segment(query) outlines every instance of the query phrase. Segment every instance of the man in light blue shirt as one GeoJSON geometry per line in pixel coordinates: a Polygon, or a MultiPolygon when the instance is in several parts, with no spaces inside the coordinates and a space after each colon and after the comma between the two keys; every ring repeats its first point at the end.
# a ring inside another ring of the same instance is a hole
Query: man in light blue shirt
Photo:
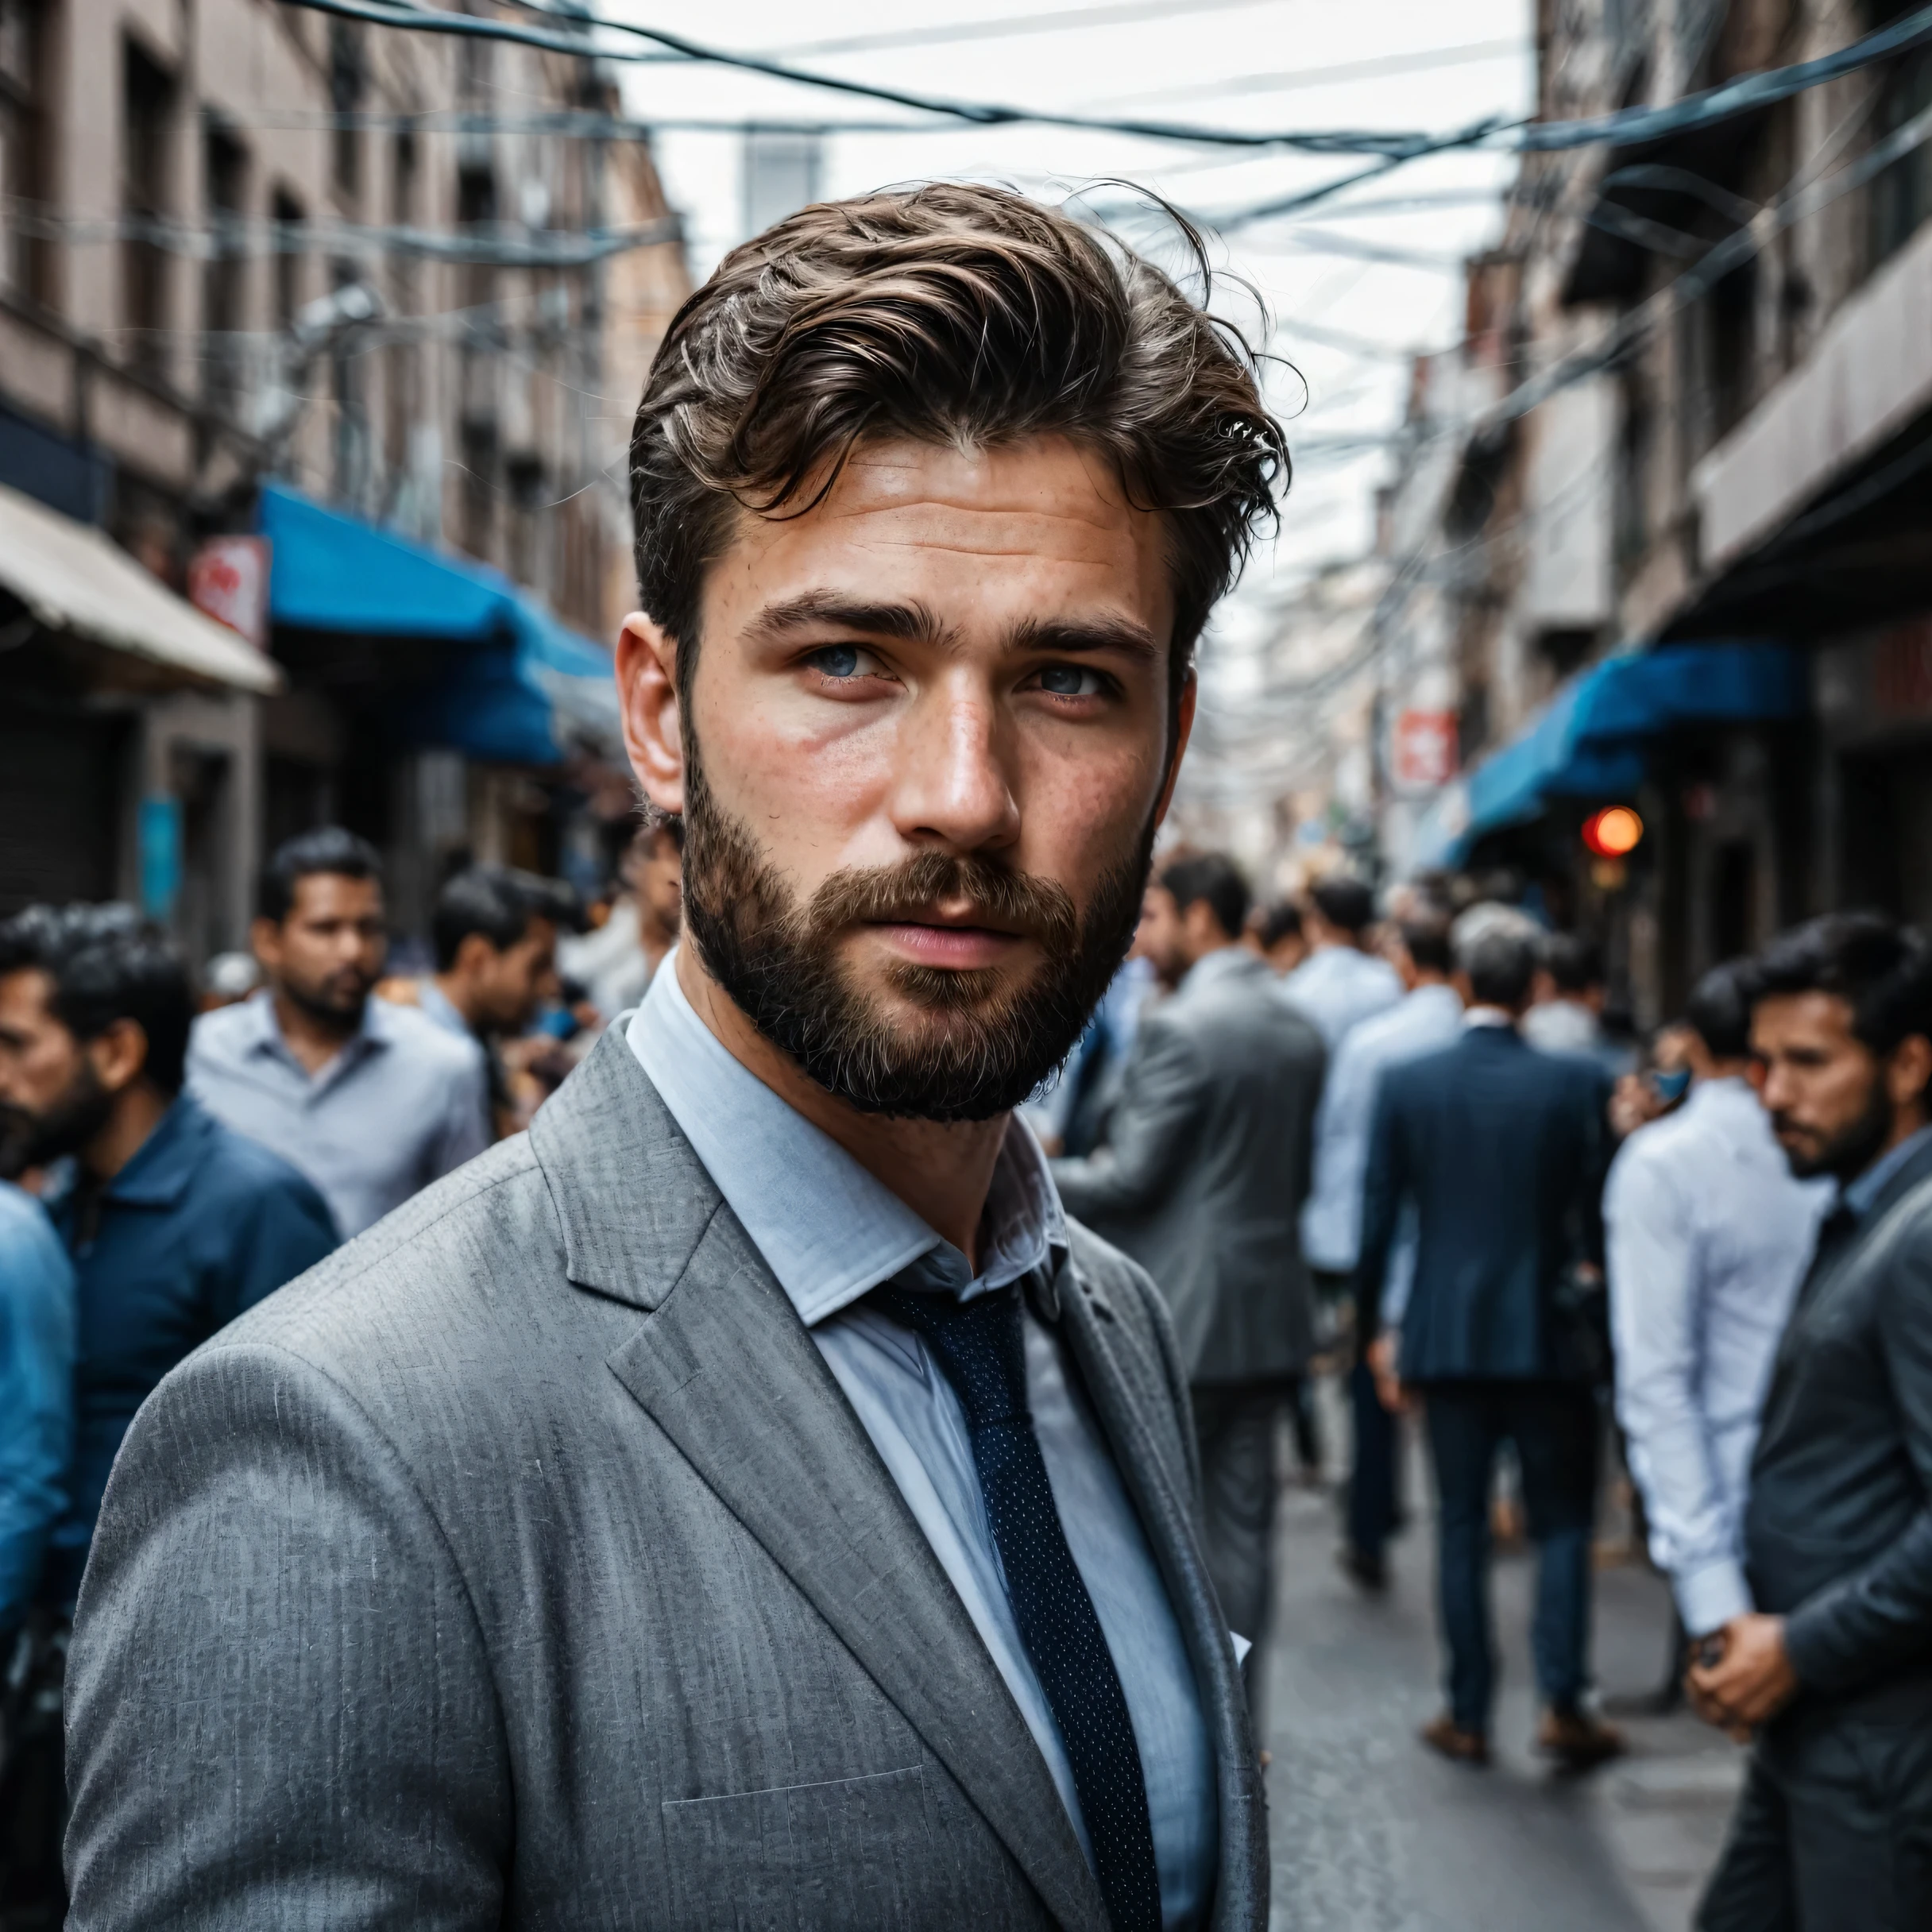
{"type": "Polygon", "coordinates": [[[0,1656],[33,1601],[49,1536],[63,1510],[72,1435],[76,1309],[73,1270],[40,1203],[11,1183],[0,1182],[0,1656]]]}
{"type": "Polygon", "coordinates": [[[1389,963],[1367,949],[1366,936],[1374,921],[1374,897],[1367,885],[1351,877],[1336,875],[1320,879],[1311,887],[1304,914],[1304,932],[1312,949],[1309,956],[1282,980],[1281,992],[1314,1022],[1332,1057],[1353,1026],[1396,1003],[1403,995],[1402,982],[1389,963]]]}
{"type": "Polygon", "coordinates": [[[1636,1130],[1618,1152],[1605,1196],[1609,1291],[1615,1347],[1617,1404],[1632,1472],[1644,1497],[1652,1558],[1670,1578],[1683,1628],[1693,1637],[1710,1634],[1752,1608],[1741,1543],[1748,1470],[1771,1368],[1831,1192],[1830,1182],[1796,1180],[1748,1081],[1749,1010],[1735,968],[1719,967],[1698,983],[1686,1007],[1693,1087],[1679,1111],[1636,1130]]]}
{"type": "Polygon", "coordinates": [[[473,1041],[458,1039],[418,1013],[372,997],[387,950],[379,857],[362,840],[333,828],[298,836],[278,850],[264,875],[261,907],[251,937],[270,986],[245,1003],[202,1015],[194,1027],[187,1065],[188,1091],[224,1124],[272,1149],[309,1179],[326,1199],[342,1238],[353,1236],[489,1145],[486,1075],[482,1051],[473,1041]]]}
{"type": "MultiPolygon", "coordinates": [[[[1358,1259],[1363,1197],[1377,1093],[1385,1068],[1451,1042],[1461,1026],[1463,1003],[1449,979],[1452,962],[1447,924],[1422,917],[1401,923],[1389,942],[1393,967],[1407,990],[1401,1001],[1353,1026],[1335,1057],[1317,1116],[1313,1188],[1301,1217],[1302,1245],[1311,1265],[1332,1277],[1351,1275],[1358,1259]]],[[[1374,1375],[1359,1354],[1349,1379],[1354,1441],[1342,1567],[1353,1578],[1370,1590],[1386,1585],[1385,1548],[1397,1519],[1397,1423],[1378,1394],[1374,1375]]],[[[1407,1298],[1415,1251],[1412,1212],[1389,1258],[1382,1306],[1385,1322],[1398,1323],[1407,1298]]]]}
{"type": "MultiPolygon", "coordinates": [[[[960,1401],[918,1335],[865,1302],[869,1291],[891,1281],[968,1299],[1007,1287],[1065,1256],[1066,1224],[1049,1169],[1029,1127],[1017,1115],[1008,1126],[988,1196],[980,1272],[847,1153],[734,1058],[699,1019],[671,969],[656,975],[628,1031],[632,1050],[789,1297],[886,1464],[1010,1689],[1092,1856],[1065,1745],[1019,1634],[993,1540],[960,1401]]],[[[1215,1863],[1215,1808],[1207,1733],[1182,1638],[1138,1520],[1055,1330],[1028,1308],[1025,1316],[1027,1390],[1034,1423],[1067,1537],[1119,1670],[1143,1767],[1165,1915],[1170,1922],[1192,1923],[1205,1903],[1215,1863]]]]}

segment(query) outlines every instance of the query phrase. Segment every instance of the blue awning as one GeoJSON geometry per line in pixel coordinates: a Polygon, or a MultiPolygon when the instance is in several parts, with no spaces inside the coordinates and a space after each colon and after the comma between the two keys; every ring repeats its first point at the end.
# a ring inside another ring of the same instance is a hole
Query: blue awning
{"type": "Polygon", "coordinates": [[[610,653],[565,626],[498,570],[475,561],[446,555],[323,506],[281,484],[268,483],[259,494],[258,525],[271,544],[269,609],[272,623],[292,628],[373,637],[439,640],[472,647],[456,664],[397,706],[397,728],[414,743],[445,745],[490,762],[556,763],[573,738],[587,739],[609,754],[620,754],[621,736],[610,653]]]}
{"type": "Polygon", "coordinates": [[[1484,834],[1534,819],[1554,798],[1613,798],[1633,793],[1644,775],[1644,742],[1678,726],[1700,723],[1775,720],[1803,715],[1807,703],[1806,663],[1802,653],[1783,644],[1740,641],[1679,646],[1612,658],[1570,680],[1520,735],[1478,764],[1424,817],[1414,863],[1422,867],[1458,864],[1484,834]]]}

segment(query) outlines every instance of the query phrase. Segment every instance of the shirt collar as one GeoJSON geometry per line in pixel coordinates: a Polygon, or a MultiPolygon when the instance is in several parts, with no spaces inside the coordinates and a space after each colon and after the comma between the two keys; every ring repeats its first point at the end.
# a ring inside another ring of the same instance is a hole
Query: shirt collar
{"type": "Polygon", "coordinates": [[[1180,990],[1189,993],[1203,990],[1227,978],[1249,972],[1262,964],[1242,945],[1236,944],[1221,947],[1204,956],[1192,966],[1182,982],[1180,990]]]}
{"type": "Polygon", "coordinates": [[[468,1041],[475,1037],[467,1021],[432,976],[424,976],[417,988],[419,1011],[427,1018],[446,1031],[468,1041]]]}
{"type": "Polygon", "coordinates": [[[1868,1214],[1890,1181],[1918,1153],[1932,1143],[1932,1126],[1927,1126],[1897,1145],[1840,1190],[1839,1204],[1861,1218],[1868,1214]]]}
{"type": "Polygon", "coordinates": [[[135,1153],[106,1188],[106,1198],[116,1203],[165,1208],[176,1205],[191,1180],[202,1156],[201,1145],[210,1118],[191,1097],[184,1093],[173,1101],[135,1153]]]}
{"type": "Polygon", "coordinates": [[[942,1289],[965,1296],[1003,1286],[1045,1264],[1068,1244],[1065,1215],[1046,1162],[1030,1130],[1016,1115],[1009,1122],[986,1204],[984,1265],[976,1278],[964,1254],[730,1053],[694,1010],[679,985],[674,954],[665,959],[627,1029],[627,1041],[686,1138],[806,1324],[812,1327],[846,1308],[879,1284],[912,1270],[911,1286],[942,1289]]]}
{"type": "Polygon", "coordinates": [[[1499,1007],[1479,1004],[1468,1007],[1462,1018],[1465,1029],[1491,1029],[1515,1030],[1517,1023],[1515,1017],[1505,1009],[1499,1007]]]}
{"type": "Polygon", "coordinates": [[[336,1054],[312,1076],[288,1048],[277,1020],[272,991],[265,987],[250,996],[245,1007],[255,1020],[253,1034],[245,1043],[245,1052],[266,1053],[283,1061],[307,1080],[327,1081],[369,1052],[389,1046],[394,1039],[391,1003],[372,995],[365,1000],[357,1028],[345,1040],[336,1054]]]}
{"type": "MultiPolygon", "coordinates": [[[[131,1158],[106,1186],[102,1198],[118,1204],[164,1208],[175,1207],[190,1184],[202,1157],[202,1142],[212,1118],[185,1092],[174,1099],[131,1158]]],[[[79,1161],[70,1156],[55,1164],[41,1198],[50,1215],[61,1215],[78,1190],[81,1177],[79,1161]]]]}

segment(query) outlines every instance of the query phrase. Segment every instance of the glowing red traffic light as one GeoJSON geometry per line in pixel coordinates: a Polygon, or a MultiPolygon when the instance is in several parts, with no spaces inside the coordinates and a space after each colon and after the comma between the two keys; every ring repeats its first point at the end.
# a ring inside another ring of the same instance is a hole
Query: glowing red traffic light
{"type": "Polygon", "coordinates": [[[1584,823],[1582,834],[1584,844],[1591,852],[1603,858],[1621,858],[1634,850],[1644,836],[1644,824],[1636,812],[1627,806],[1610,806],[1593,813],[1584,823]]]}

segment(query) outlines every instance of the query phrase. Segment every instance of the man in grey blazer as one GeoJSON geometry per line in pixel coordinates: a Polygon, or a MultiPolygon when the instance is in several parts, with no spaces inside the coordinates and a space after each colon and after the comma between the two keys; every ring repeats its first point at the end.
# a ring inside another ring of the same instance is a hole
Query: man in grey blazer
{"type": "Polygon", "coordinates": [[[631,759],[653,806],[684,821],[686,943],[531,1127],[424,1193],[191,1357],[142,1408],[110,1482],[80,1602],[68,1685],[75,1928],[923,1927],[1261,1928],[1267,1917],[1265,1818],[1234,1648],[1202,1555],[1185,1369],[1158,1295],[1140,1269],[1068,1219],[1016,1107],[1070,1048],[1126,948],[1192,709],[1192,650],[1285,460],[1247,361],[1157,271],[1007,191],[943,185],[806,210],[732,255],[675,319],[647,382],[631,451],[641,595],[616,659],[631,759]]]}
{"type": "Polygon", "coordinates": [[[1313,1343],[1310,1282],[1299,1244],[1299,1217],[1311,1184],[1314,1120],[1323,1076],[1324,1048],[1314,1025],[1281,999],[1268,964],[1238,943],[1248,910],[1249,887],[1231,859],[1208,853],[1167,865],[1150,891],[1141,942],[1173,994],[1143,1016],[1103,1146],[1087,1158],[1055,1162],[1054,1177],[1065,1206],[1145,1266],[1169,1305],[1191,1389],[1203,1474],[1208,1557],[1223,1604],[1237,1631],[1259,1642],[1266,1622],[1277,1488],[1273,1453],[1279,1414],[1305,1371],[1313,1343]]]}

